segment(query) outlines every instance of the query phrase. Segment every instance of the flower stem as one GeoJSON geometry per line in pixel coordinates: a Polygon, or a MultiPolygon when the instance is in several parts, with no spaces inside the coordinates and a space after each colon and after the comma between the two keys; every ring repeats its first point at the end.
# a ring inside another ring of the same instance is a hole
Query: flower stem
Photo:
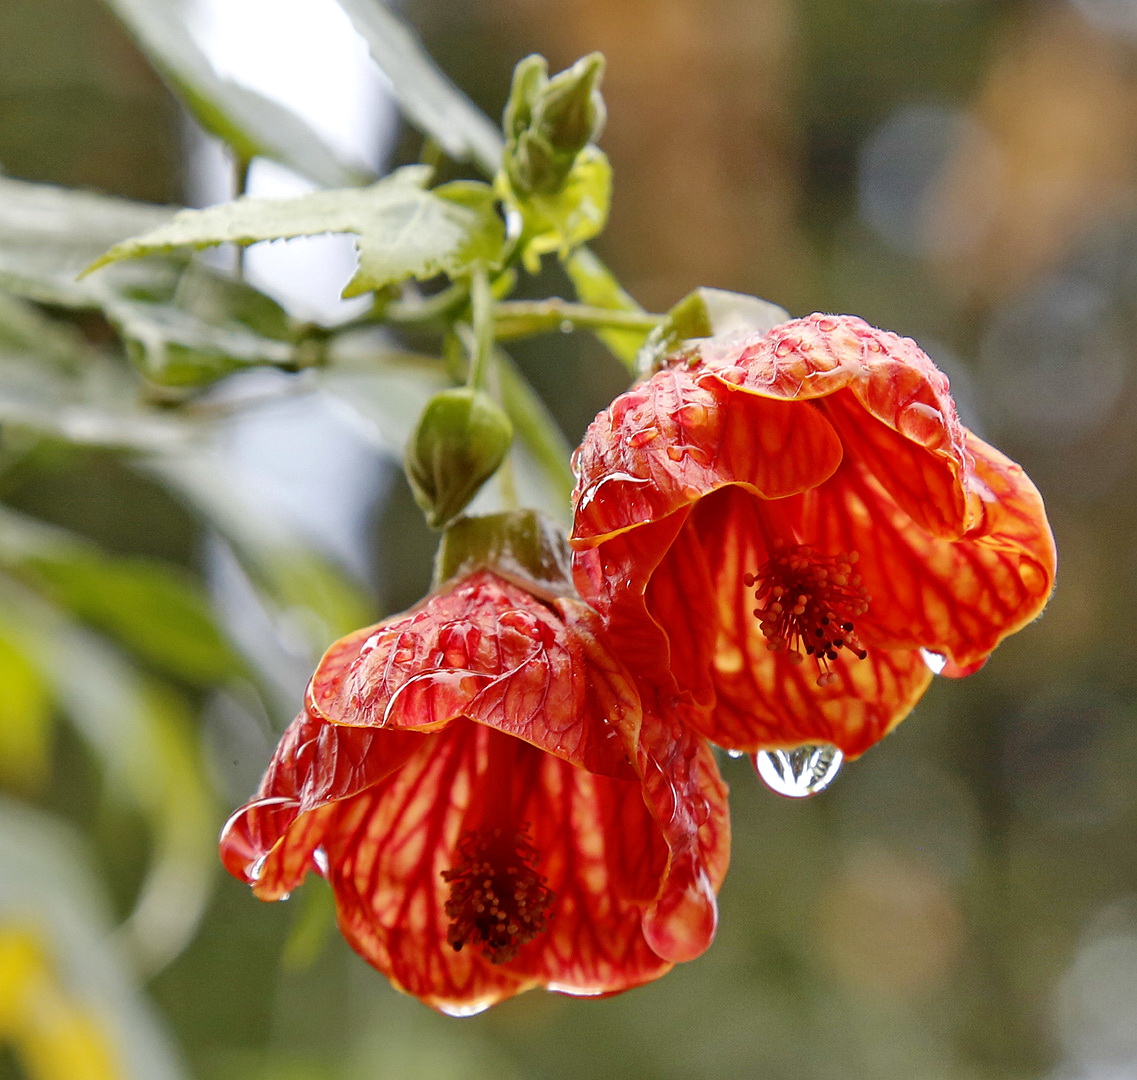
{"type": "Polygon", "coordinates": [[[495,303],[485,268],[480,266],[474,272],[471,279],[471,304],[474,334],[467,385],[473,389],[484,389],[493,353],[494,339],[494,311],[495,303]]]}
{"type": "Polygon", "coordinates": [[[498,340],[507,340],[547,333],[581,328],[650,331],[662,321],[664,316],[645,312],[612,309],[572,302],[554,297],[538,301],[508,301],[497,304],[495,315],[495,335],[498,340]]]}
{"type": "Polygon", "coordinates": [[[574,484],[574,478],[570,465],[571,447],[544,403],[507,355],[498,349],[498,374],[502,404],[514,427],[516,434],[527,446],[552,488],[567,510],[574,484]]]}

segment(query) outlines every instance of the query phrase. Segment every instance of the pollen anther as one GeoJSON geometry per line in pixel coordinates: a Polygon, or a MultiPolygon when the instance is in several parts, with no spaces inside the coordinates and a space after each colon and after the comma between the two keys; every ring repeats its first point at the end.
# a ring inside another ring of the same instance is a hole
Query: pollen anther
{"type": "Polygon", "coordinates": [[[802,663],[805,656],[812,656],[821,670],[816,683],[824,687],[837,677],[830,666],[843,649],[862,660],[868,655],[856,636],[854,620],[867,612],[870,599],[853,567],[859,559],[856,551],[834,555],[821,555],[808,545],[788,545],[780,543],[773,548],[769,559],[756,573],[743,575],[743,583],[753,589],[757,605],[754,611],[770,652],[787,654],[787,659],[796,665],[802,663]]]}
{"type": "Polygon", "coordinates": [[[521,947],[544,930],[548,924],[548,911],[554,895],[547,885],[547,879],[535,870],[539,852],[528,840],[528,824],[516,829],[504,829],[499,826],[466,830],[459,839],[454,865],[441,873],[450,888],[444,910],[450,921],[447,937],[448,944],[457,952],[467,945],[479,945],[483,956],[496,965],[514,958],[521,947]]]}

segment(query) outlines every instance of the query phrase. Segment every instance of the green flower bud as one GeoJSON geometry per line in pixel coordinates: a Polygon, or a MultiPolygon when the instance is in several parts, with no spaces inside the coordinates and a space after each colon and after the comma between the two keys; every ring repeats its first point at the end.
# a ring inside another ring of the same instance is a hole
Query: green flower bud
{"type": "Polygon", "coordinates": [[[541,133],[557,153],[574,158],[587,144],[597,141],[606,119],[606,109],[598,86],[605,67],[605,58],[600,52],[594,52],[584,57],[549,81],[542,96],[542,105],[538,121],[541,133]]]}
{"type": "Polygon", "coordinates": [[[502,410],[486,394],[467,388],[459,388],[440,392],[429,401],[407,445],[404,467],[416,500],[432,528],[442,528],[462,511],[501,464],[512,441],[512,425],[502,410]]]}
{"type": "Polygon", "coordinates": [[[516,67],[509,101],[504,114],[503,127],[507,140],[504,169],[512,190],[519,196],[555,193],[563,187],[580,152],[598,137],[607,113],[598,86],[606,63],[601,53],[592,53],[549,80],[545,58],[536,55],[525,58],[516,67]]]}
{"type": "Polygon", "coordinates": [[[507,140],[515,141],[530,127],[541,96],[548,84],[547,61],[540,54],[532,54],[518,62],[514,70],[510,94],[503,117],[503,129],[507,140]]]}

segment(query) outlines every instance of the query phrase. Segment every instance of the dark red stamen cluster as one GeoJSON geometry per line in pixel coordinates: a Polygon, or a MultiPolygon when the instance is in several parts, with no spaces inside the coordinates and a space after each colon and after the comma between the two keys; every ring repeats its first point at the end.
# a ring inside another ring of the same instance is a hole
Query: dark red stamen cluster
{"type": "Polygon", "coordinates": [[[451,920],[446,940],[456,952],[466,945],[481,945],[482,955],[495,964],[504,963],[514,958],[521,947],[548,926],[548,911],[554,895],[547,885],[547,879],[535,870],[539,854],[528,838],[528,824],[517,830],[485,827],[466,831],[458,841],[455,865],[441,874],[451,888],[444,911],[451,920]]]}
{"type": "Polygon", "coordinates": [[[856,637],[854,620],[868,610],[870,598],[853,568],[859,557],[856,551],[832,556],[821,555],[807,545],[788,545],[780,541],[775,546],[767,563],[755,574],[745,574],[744,585],[754,588],[758,605],[754,611],[771,652],[786,652],[793,663],[802,663],[805,656],[813,656],[821,671],[817,681],[818,686],[826,685],[836,677],[829,665],[843,648],[861,660],[868,654],[856,637]]]}

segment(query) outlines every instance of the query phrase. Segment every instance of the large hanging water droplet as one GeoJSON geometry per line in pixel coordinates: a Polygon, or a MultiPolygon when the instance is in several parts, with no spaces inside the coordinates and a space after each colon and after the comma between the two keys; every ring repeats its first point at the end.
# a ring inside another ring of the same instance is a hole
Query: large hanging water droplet
{"type": "Polygon", "coordinates": [[[767,786],[776,793],[793,798],[803,798],[815,794],[828,786],[840,770],[843,760],[843,754],[838,748],[830,744],[800,746],[791,750],[761,751],[754,755],[754,761],[758,774],[767,786]]]}

